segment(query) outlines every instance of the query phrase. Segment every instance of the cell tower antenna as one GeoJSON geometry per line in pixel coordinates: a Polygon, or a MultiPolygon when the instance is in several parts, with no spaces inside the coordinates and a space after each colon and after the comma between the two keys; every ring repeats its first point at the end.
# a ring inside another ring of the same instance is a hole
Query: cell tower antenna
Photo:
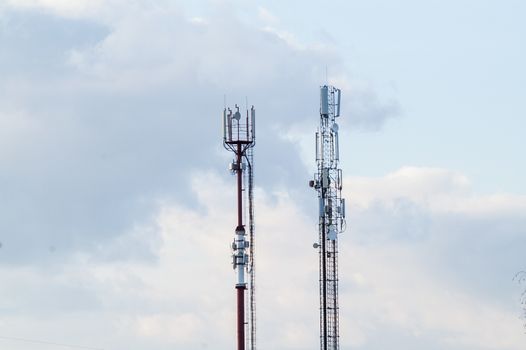
{"type": "Polygon", "coordinates": [[[223,113],[223,144],[226,149],[234,153],[235,157],[229,168],[237,177],[237,225],[235,229],[235,238],[232,244],[233,267],[237,273],[237,282],[235,286],[237,298],[237,350],[244,350],[247,342],[246,331],[248,325],[248,342],[251,350],[255,350],[256,334],[255,283],[255,231],[253,197],[253,174],[254,164],[253,149],[255,145],[255,110],[253,106],[246,113],[246,118],[243,118],[239,110],[239,106],[235,105],[234,110],[225,107],[223,113]],[[248,204],[249,221],[248,226],[248,240],[243,219],[243,197],[248,204]],[[248,286],[249,294],[248,304],[249,308],[248,323],[245,311],[245,292],[248,286]],[[248,179],[248,192],[244,188],[248,179]],[[250,275],[247,284],[246,274],[250,275]]]}
{"type": "Polygon", "coordinates": [[[339,167],[339,146],[338,125],[335,120],[340,114],[340,105],[341,91],[333,86],[325,85],[320,88],[320,125],[316,133],[316,154],[317,170],[313,180],[309,181],[309,186],[317,191],[319,203],[319,241],[313,245],[319,252],[320,311],[320,350],[339,350],[339,315],[338,292],[338,235],[345,230],[345,201],[342,197],[342,171],[339,167]]]}

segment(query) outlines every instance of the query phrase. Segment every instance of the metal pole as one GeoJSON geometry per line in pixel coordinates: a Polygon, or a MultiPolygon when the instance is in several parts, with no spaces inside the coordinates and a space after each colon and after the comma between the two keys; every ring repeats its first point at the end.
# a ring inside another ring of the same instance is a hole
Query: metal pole
{"type": "Polygon", "coordinates": [[[244,296],[245,286],[236,286],[237,294],[237,333],[238,331],[237,344],[238,342],[237,349],[240,350],[245,350],[245,333],[244,310],[244,296]]]}
{"type": "MultiPolygon", "coordinates": [[[[237,350],[245,350],[245,327],[244,304],[244,292],[246,288],[244,281],[237,281],[240,282],[236,285],[237,295],[237,350]]],[[[242,152],[241,143],[238,143],[236,155],[237,157],[237,190],[238,212],[238,226],[236,230],[238,232],[244,231],[242,221],[242,152]]],[[[239,269],[244,269],[244,264],[236,266],[239,269]]],[[[243,272],[238,271],[241,275],[243,272]]]]}
{"type": "Polygon", "coordinates": [[[242,154],[241,145],[239,142],[237,145],[237,150],[236,154],[237,158],[237,167],[238,165],[237,174],[237,192],[238,212],[238,227],[242,227],[243,226],[242,221],[242,163],[242,154]]]}

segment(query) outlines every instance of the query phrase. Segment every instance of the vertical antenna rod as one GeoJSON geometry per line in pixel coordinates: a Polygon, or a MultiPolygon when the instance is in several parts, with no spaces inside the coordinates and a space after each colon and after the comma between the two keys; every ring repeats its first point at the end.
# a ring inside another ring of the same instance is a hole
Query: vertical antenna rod
{"type": "Polygon", "coordinates": [[[340,113],[340,103],[341,91],[334,87],[325,85],[320,88],[320,125],[316,134],[316,153],[317,171],[313,180],[309,181],[309,186],[317,190],[319,203],[319,241],[313,245],[319,252],[320,313],[320,350],[339,350],[339,316],[338,293],[338,234],[345,230],[345,200],[341,197],[342,183],[342,171],[338,168],[339,158],[338,125],[336,119],[340,113]]]}
{"type": "Polygon", "coordinates": [[[235,112],[226,107],[223,112],[223,144],[226,149],[233,152],[235,157],[230,167],[231,171],[237,175],[237,225],[235,229],[235,237],[232,247],[233,268],[237,271],[237,282],[235,286],[237,298],[237,350],[245,350],[246,339],[245,334],[245,292],[247,285],[245,278],[245,272],[251,273],[249,286],[250,290],[249,299],[251,315],[249,324],[251,333],[251,350],[255,350],[255,313],[255,307],[253,307],[255,282],[252,274],[254,270],[253,248],[247,255],[247,250],[251,245],[254,230],[253,226],[252,187],[252,168],[253,164],[252,149],[255,144],[255,112],[254,107],[247,111],[246,118],[242,118],[239,107],[235,104],[235,112]],[[245,225],[243,223],[243,174],[246,166],[243,161],[244,157],[249,164],[249,209],[250,213],[249,232],[249,240],[246,239],[245,225]]]}

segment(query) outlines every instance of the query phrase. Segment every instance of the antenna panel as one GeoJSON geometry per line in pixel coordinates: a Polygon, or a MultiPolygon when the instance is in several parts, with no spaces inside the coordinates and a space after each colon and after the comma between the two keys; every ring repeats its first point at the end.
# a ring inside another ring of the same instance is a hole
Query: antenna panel
{"type": "Polygon", "coordinates": [[[328,86],[322,86],[320,92],[320,114],[326,117],[329,113],[329,90],[328,86]]]}

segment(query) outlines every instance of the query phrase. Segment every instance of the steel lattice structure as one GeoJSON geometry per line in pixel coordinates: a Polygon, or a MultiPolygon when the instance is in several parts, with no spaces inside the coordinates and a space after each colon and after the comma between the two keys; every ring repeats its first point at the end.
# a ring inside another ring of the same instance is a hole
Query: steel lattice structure
{"type": "Polygon", "coordinates": [[[254,148],[252,147],[247,150],[245,157],[247,162],[248,168],[247,180],[248,184],[248,194],[247,198],[248,204],[247,213],[248,211],[249,235],[249,260],[248,264],[249,282],[248,290],[249,288],[249,316],[248,320],[249,336],[248,342],[250,350],[256,350],[256,268],[255,251],[256,247],[254,205],[254,148]]]}
{"type": "Polygon", "coordinates": [[[320,312],[320,349],[325,350],[339,350],[339,315],[338,292],[338,236],[345,228],[345,201],[342,197],[342,172],[339,166],[339,155],[338,126],[336,119],[340,113],[340,90],[326,85],[321,87],[320,116],[320,124],[316,136],[316,153],[317,171],[312,181],[308,184],[317,191],[319,202],[319,241],[313,245],[319,252],[320,312]]]}

